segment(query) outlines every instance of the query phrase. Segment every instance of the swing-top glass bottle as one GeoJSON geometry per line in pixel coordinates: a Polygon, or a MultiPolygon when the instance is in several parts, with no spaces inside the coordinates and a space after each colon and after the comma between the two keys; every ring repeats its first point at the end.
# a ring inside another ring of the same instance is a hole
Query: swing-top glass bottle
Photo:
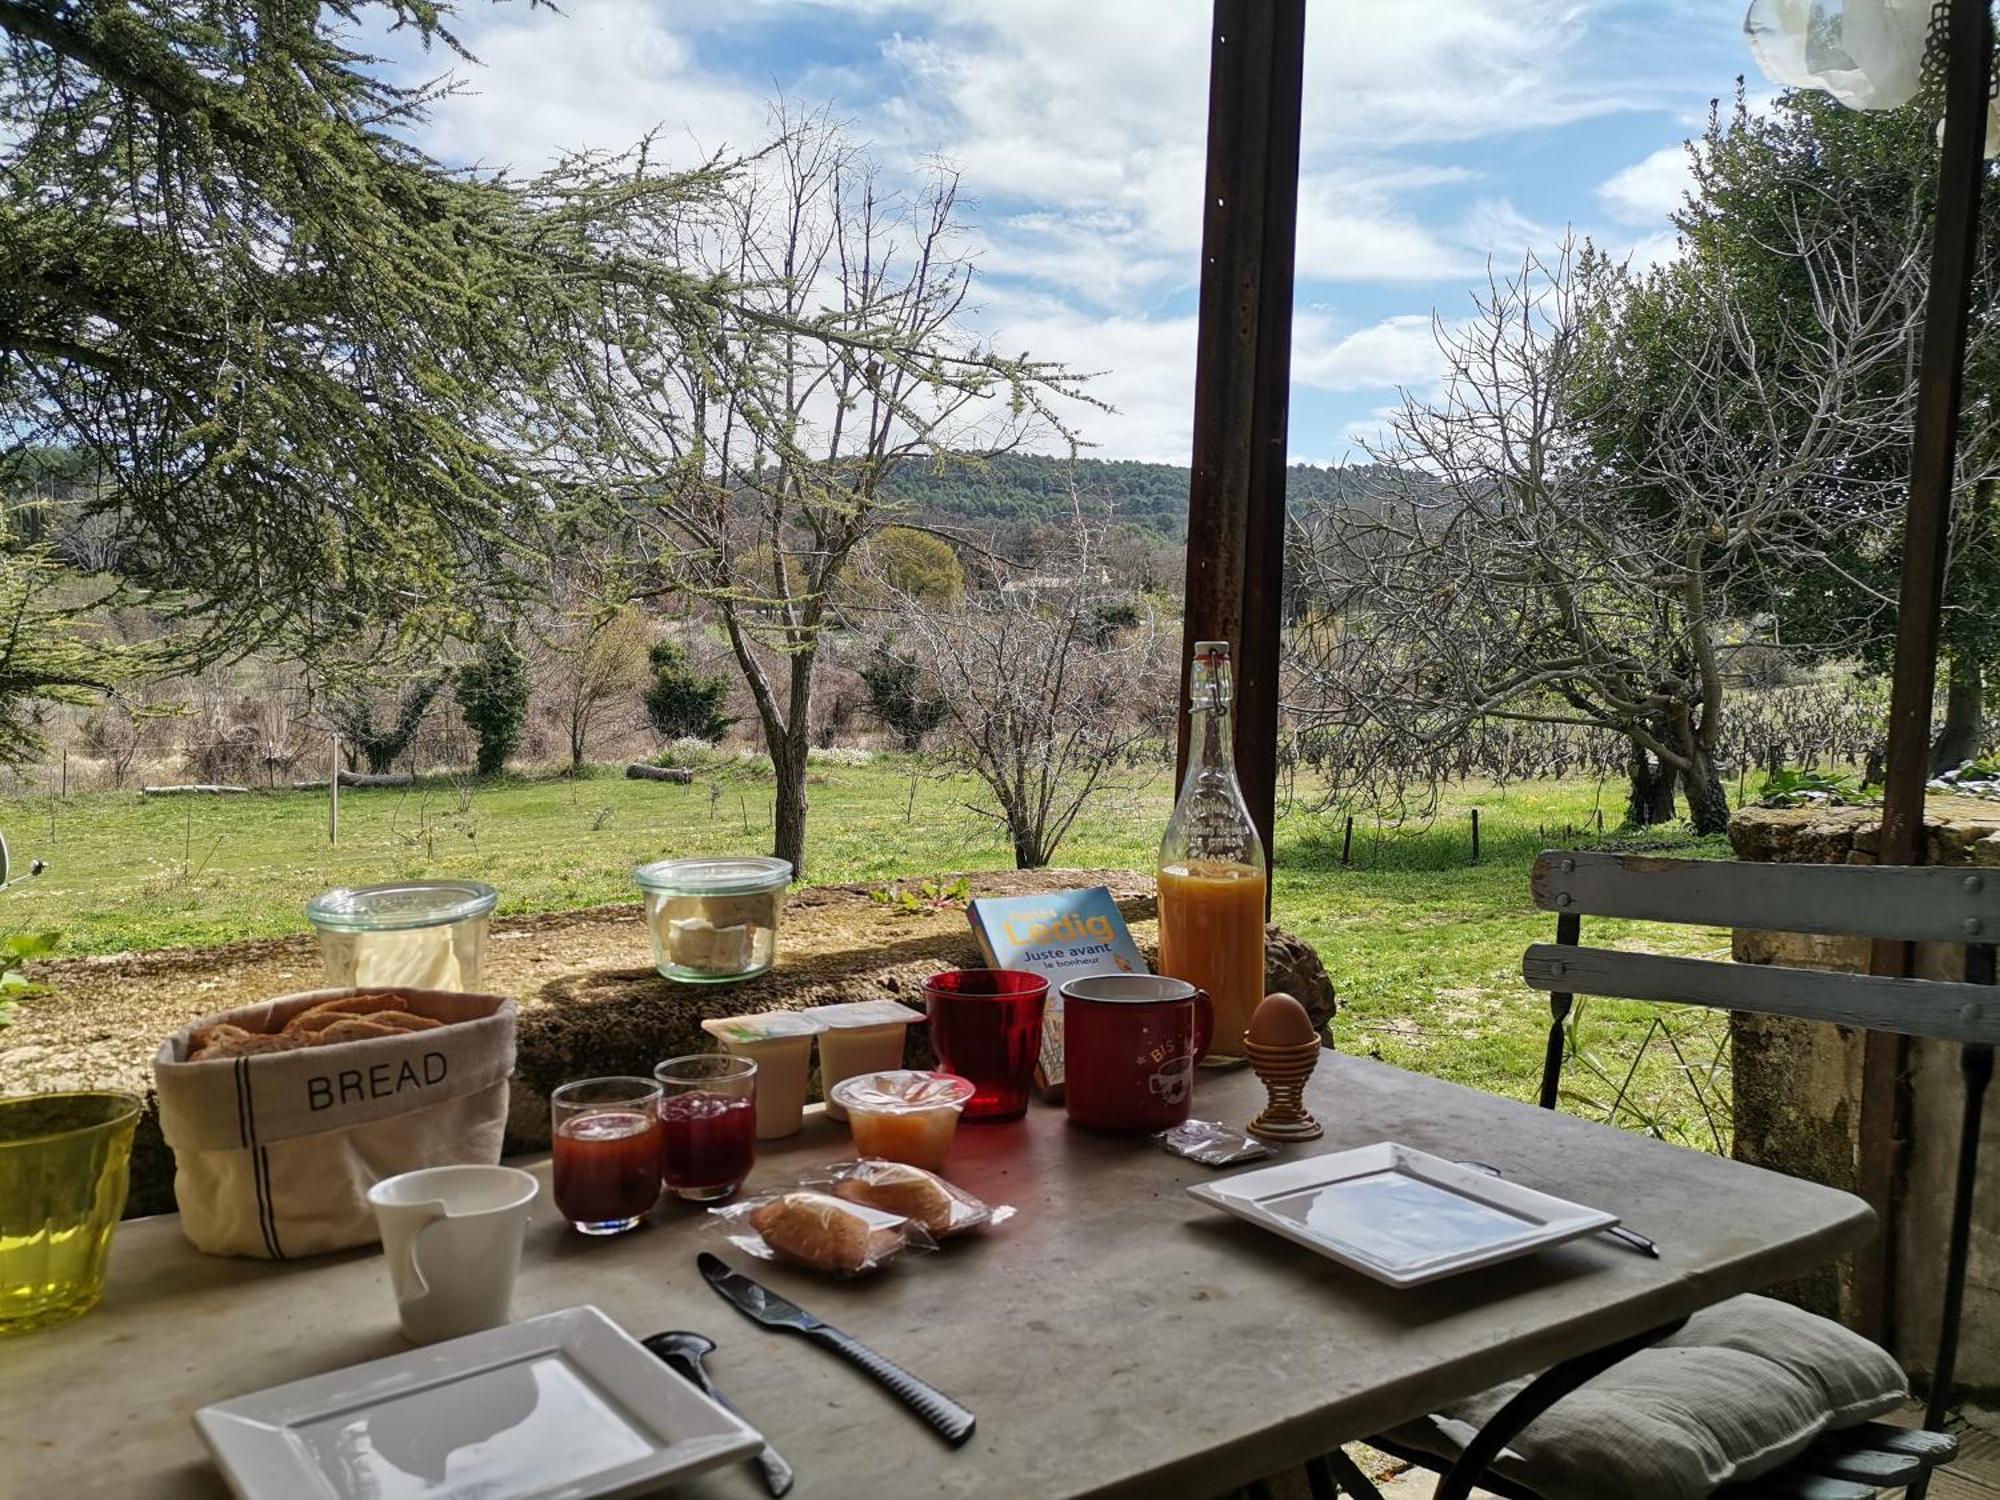
{"type": "Polygon", "coordinates": [[[1189,678],[1189,766],[1161,845],[1158,877],[1161,973],[1198,985],[1211,996],[1215,1019],[1212,1055],[1240,1058],[1251,1014],[1264,997],[1264,935],[1267,878],[1264,847],[1246,804],[1234,764],[1232,715],[1233,683],[1228,642],[1197,642],[1189,678]]]}

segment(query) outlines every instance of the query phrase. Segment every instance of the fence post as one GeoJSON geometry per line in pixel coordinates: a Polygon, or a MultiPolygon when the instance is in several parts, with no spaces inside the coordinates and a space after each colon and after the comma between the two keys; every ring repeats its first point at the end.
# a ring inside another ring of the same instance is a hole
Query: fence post
{"type": "Polygon", "coordinates": [[[1354,817],[1350,815],[1346,818],[1341,859],[1342,866],[1348,866],[1351,861],[1351,849],[1354,831],[1354,817]]]}
{"type": "Polygon", "coordinates": [[[329,845],[337,848],[339,828],[339,779],[340,771],[339,736],[336,731],[330,738],[329,791],[329,845]]]}
{"type": "Polygon", "coordinates": [[[69,752],[65,747],[61,754],[61,797],[66,800],[67,796],[68,768],[69,752]]]}
{"type": "Polygon", "coordinates": [[[1472,862],[1476,864],[1480,861],[1480,811],[1474,807],[1471,811],[1471,852],[1472,862]]]}

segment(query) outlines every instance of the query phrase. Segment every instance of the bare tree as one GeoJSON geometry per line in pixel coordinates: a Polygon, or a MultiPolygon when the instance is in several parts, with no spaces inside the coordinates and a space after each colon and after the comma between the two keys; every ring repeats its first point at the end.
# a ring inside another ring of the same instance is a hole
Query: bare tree
{"type": "Polygon", "coordinates": [[[1022,870],[1049,865],[1087,803],[1157,773],[1160,761],[1146,751],[1160,741],[1174,714],[1175,675],[1170,644],[1156,615],[1110,590],[1100,559],[1105,528],[1079,514],[1067,547],[1030,576],[998,580],[955,605],[904,594],[903,611],[929,696],[945,705],[942,758],[976,774],[992,794],[997,811],[975,808],[1005,827],[1022,870]]]}
{"type": "Polygon", "coordinates": [[[534,674],[537,686],[564,735],[573,773],[583,768],[591,744],[609,731],[635,729],[643,723],[642,696],[648,680],[648,653],[653,631],[642,613],[632,605],[577,608],[552,620],[539,634],[543,660],[534,674]]]}
{"type": "Polygon", "coordinates": [[[1907,419],[1907,387],[1869,378],[1909,349],[1908,289],[1856,274],[1836,244],[1815,246],[1821,294],[1816,325],[1777,333],[1797,344],[1786,363],[1818,378],[1744,390],[1741,366],[1755,373],[1757,325],[1726,282],[1686,278],[1674,294],[1705,299],[1706,340],[1680,349],[1643,391],[1651,439],[1609,461],[1595,444],[1606,400],[1633,401],[1617,359],[1628,278],[1623,270],[1568,244],[1552,262],[1530,257],[1516,276],[1491,280],[1468,322],[1436,332],[1447,373],[1435,399],[1404,396],[1367,503],[1324,512],[1294,536],[1305,617],[1293,635],[1299,713],[1318,732],[1348,729],[1444,748],[1485,720],[1594,727],[1624,737],[1638,772],[1656,766],[1678,782],[1698,831],[1721,831],[1728,818],[1721,771],[1725,635],[1732,621],[1731,587],[1768,599],[1774,575],[1809,560],[1824,568],[1829,525],[1889,529],[1901,482],[1841,483],[1834,515],[1832,482],[1896,439],[1907,419]]]}
{"type": "Polygon", "coordinates": [[[898,466],[948,454],[1008,449],[1034,427],[1061,425],[1047,404],[1050,394],[1075,395],[1076,384],[1057,367],[998,355],[961,322],[974,270],[960,242],[956,176],[938,167],[907,192],[888,185],[875,163],[823,117],[781,119],[779,142],[734,177],[712,212],[633,221],[623,232],[644,240],[649,253],[741,288],[703,346],[661,336],[656,304],[637,295],[612,309],[603,346],[574,361],[578,408],[598,414],[584,451],[591,484],[628,503],[658,557],[658,591],[694,593],[714,607],[749,691],[777,779],[774,851],[804,876],[807,807],[806,760],[822,638],[841,576],[868,537],[902,518],[883,486],[898,466]]]}

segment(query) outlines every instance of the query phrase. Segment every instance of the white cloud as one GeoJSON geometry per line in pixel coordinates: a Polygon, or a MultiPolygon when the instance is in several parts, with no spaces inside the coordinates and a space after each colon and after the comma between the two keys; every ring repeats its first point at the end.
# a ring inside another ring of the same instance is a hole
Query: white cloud
{"type": "Polygon", "coordinates": [[[1431,314],[1398,314],[1341,335],[1331,319],[1310,311],[1295,318],[1292,369],[1297,384],[1332,391],[1381,390],[1391,388],[1427,389],[1437,384],[1445,362],[1439,350],[1431,314]]]}
{"type": "Polygon", "coordinates": [[[1597,188],[1597,195],[1608,211],[1623,222],[1656,227],[1681,206],[1683,195],[1693,184],[1686,146],[1676,145],[1657,150],[1640,161],[1619,170],[1597,188]]]}
{"type": "MultiPolygon", "coordinates": [[[[658,6],[645,0],[588,0],[563,14],[548,10],[506,10],[466,33],[479,65],[457,68],[460,92],[436,105],[424,144],[446,160],[537,171],[566,149],[624,150],[655,129],[688,161],[702,152],[756,147],[772,135],[765,100],[702,72],[688,38],[669,29],[658,6]]],[[[436,61],[409,70],[428,77],[436,61]]]]}
{"type": "MultiPolygon", "coordinates": [[[[1114,415],[1077,405],[1064,414],[1080,437],[1097,446],[1097,455],[1186,464],[1190,454],[1196,320],[1191,316],[1153,317],[1122,314],[1094,314],[1056,297],[1012,294],[987,284],[982,314],[1002,349],[1030,348],[1037,356],[1095,376],[1087,387],[1091,397],[1117,408],[1114,415]]],[[[1053,452],[1059,446],[1052,437],[1036,445],[1053,452]]]]}

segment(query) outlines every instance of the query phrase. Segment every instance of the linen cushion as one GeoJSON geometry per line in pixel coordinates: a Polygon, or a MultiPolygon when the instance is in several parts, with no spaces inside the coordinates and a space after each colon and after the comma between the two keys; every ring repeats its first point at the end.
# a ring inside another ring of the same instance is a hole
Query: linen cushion
{"type": "MultiPolygon", "coordinates": [[[[1766,1474],[1800,1453],[1823,1432],[1882,1416],[1907,1400],[1907,1381],[1888,1353],[1836,1323],[1766,1297],[1746,1294],[1697,1312],[1677,1334],[1629,1357],[1556,1404],[1519,1434],[1493,1466],[1497,1472],[1554,1500],[1602,1500],[1609,1495],[1644,1500],[1700,1500],[1721,1485],[1766,1474]]],[[[1446,1458],[1456,1457],[1491,1416],[1529,1382],[1523,1379],[1491,1388],[1390,1433],[1390,1439],[1446,1458]]]]}

